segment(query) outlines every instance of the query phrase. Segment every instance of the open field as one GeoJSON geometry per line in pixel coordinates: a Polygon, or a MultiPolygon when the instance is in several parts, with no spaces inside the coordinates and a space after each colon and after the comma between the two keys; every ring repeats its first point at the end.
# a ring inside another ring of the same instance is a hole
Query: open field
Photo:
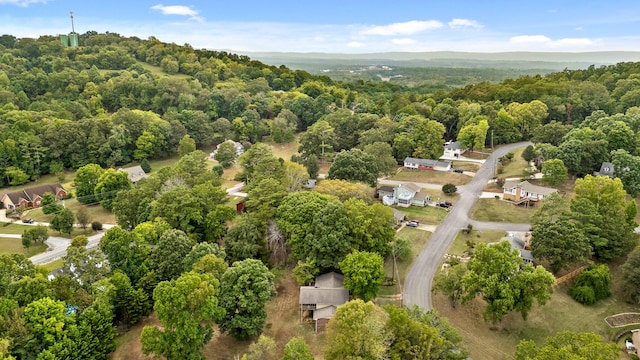
{"type": "MultiPolygon", "coordinates": [[[[90,221],[98,221],[104,224],[115,224],[116,222],[115,215],[110,211],[105,209],[98,204],[92,205],[87,205],[80,203],[76,198],[65,200],[65,207],[71,209],[75,213],[82,207],[86,208],[89,215],[90,221]]],[[[40,208],[36,208],[28,211],[23,216],[23,218],[31,218],[38,222],[50,222],[53,218],[55,214],[44,214],[40,208]]]]}
{"type": "Polygon", "coordinates": [[[395,207],[398,210],[406,214],[408,220],[417,220],[421,223],[433,225],[438,225],[443,221],[447,214],[447,209],[430,206],[420,207],[416,206],[412,206],[407,208],[395,207]]]}
{"type": "Polygon", "coordinates": [[[465,253],[468,248],[467,241],[471,241],[477,244],[480,243],[487,243],[496,242],[508,234],[504,231],[500,230],[472,230],[470,234],[466,234],[460,231],[447,253],[453,255],[461,256],[465,253]]]}
{"type": "Polygon", "coordinates": [[[31,228],[31,226],[29,225],[23,225],[18,222],[16,223],[8,223],[2,222],[4,223],[0,223],[0,233],[5,234],[21,234],[27,229],[31,228]]]}
{"type": "Polygon", "coordinates": [[[451,183],[457,186],[466,184],[470,182],[472,178],[469,176],[453,172],[436,171],[426,170],[407,170],[403,168],[399,168],[398,172],[386,178],[390,180],[407,181],[438,184],[445,185],[443,184],[451,183]]]}
{"type": "Polygon", "coordinates": [[[522,176],[523,170],[528,166],[527,162],[523,159],[521,155],[525,148],[525,147],[515,150],[513,160],[504,166],[498,176],[504,178],[513,177],[517,177],[522,176]]]}
{"type": "Polygon", "coordinates": [[[51,272],[51,271],[62,268],[63,266],[63,259],[58,259],[56,260],[48,263],[41,266],[51,272]]]}
{"type": "MultiPolygon", "coordinates": [[[[397,261],[397,270],[400,282],[392,286],[382,286],[378,295],[384,296],[395,295],[401,293],[401,287],[411,266],[411,265],[422,249],[427,243],[433,233],[427,231],[406,227],[405,227],[399,231],[396,236],[408,240],[412,246],[412,255],[411,259],[397,261]]],[[[394,274],[393,259],[390,255],[385,261],[385,272],[387,278],[393,278],[397,280],[397,276],[394,274]]]]}
{"type": "Polygon", "coordinates": [[[462,336],[465,346],[474,360],[505,359],[510,358],[515,352],[515,347],[521,339],[530,339],[540,344],[545,338],[563,330],[570,330],[578,332],[594,332],[609,341],[625,328],[612,329],[605,323],[604,318],[614,314],[637,311],[637,307],[623,301],[620,297],[619,266],[612,266],[612,296],[592,306],[584,306],[574,301],[567,293],[567,286],[561,286],[555,289],[551,299],[545,306],[534,305],[525,322],[519,313],[510,313],[500,324],[493,326],[484,322],[482,318],[485,303],[478,298],[467,305],[458,305],[456,309],[452,308],[447,298],[442,295],[435,295],[433,299],[434,307],[456,327],[462,336]]]}
{"type": "Polygon", "coordinates": [[[453,166],[451,166],[455,169],[461,169],[465,171],[476,172],[482,165],[482,164],[474,162],[462,161],[458,161],[454,160],[453,162],[453,166]]]}
{"type": "Polygon", "coordinates": [[[518,223],[529,223],[532,216],[536,209],[537,208],[531,207],[527,208],[523,206],[517,206],[504,200],[494,199],[478,199],[478,200],[470,212],[470,217],[475,220],[482,221],[518,223]]]}
{"type": "Polygon", "coordinates": [[[32,246],[27,250],[22,246],[22,242],[20,238],[8,238],[0,237],[0,254],[11,254],[15,253],[22,254],[28,257],[30,257],[39,253],[43,252],[47,249],[47,245],[38,245],[32,246]]]}

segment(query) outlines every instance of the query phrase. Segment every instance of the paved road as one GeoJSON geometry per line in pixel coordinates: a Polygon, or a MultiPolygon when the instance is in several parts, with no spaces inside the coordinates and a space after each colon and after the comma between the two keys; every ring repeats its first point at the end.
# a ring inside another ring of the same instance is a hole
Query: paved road
{"type": "MultiPolygon", "coordinates": [[[[36,265],[40,265],[52,262],[63,257],[67,254],[67,248],[70,244],[70,240],[65,238],[50,237],[44,242],[50,247],[47,251],[33,256],[29,259],[36,265]]],[[[90,249],[97,247],[102,237],[104,236],[105,232],[103,231],[99,233],[88,237],[88,243],[87,248],[90,249]]]]}
{"type": "Polygon", "coordinates": [[[432,308],[431,294],[432,280],[438,268],[442,258],[454,240],[460,229],[465,227],[469,222],[468,216],[469,212],[481,194],[488,181],[493,177],[495,164],[497,159],[510,151],[529,145],[529,141],[504,146],[495,150],[478,171],[472,181],[463,187],[459,187],[460,197],[447,216],[433,234],[430,240],[420,253],[409,272],[405,281],[403,293],[403,305],[417,305],[427,310],[432,308]]]}

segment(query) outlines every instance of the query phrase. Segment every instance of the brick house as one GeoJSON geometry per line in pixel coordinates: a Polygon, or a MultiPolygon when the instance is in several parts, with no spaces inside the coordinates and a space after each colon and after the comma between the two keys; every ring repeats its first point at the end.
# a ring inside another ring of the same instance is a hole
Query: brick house
{"type": "Polygon", "coordinates": [[[17,207],[28,208],[32,207],[37,208],[41,206],[41,200],[45,193],[49,193],[53,194],[56,200],[61,200],[67,196],[67,192],[60,183],[56,183],[52,184],[47,184],[24,189],[22,190],[10,192],[5,192],[2,196],[0,200],[2,203],[4,208],[8,210],[15,210],[17,207]]]}

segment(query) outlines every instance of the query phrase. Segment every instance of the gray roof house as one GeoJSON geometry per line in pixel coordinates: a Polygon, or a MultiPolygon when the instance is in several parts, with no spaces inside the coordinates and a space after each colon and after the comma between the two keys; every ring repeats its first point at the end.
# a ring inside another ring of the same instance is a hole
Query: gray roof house
{"type": "MultiPolygon", "coordinates": [[[[519,238],[512,234],[508,234],[510,235],[501,239],[500,242],[505,241],[509,242],[512,250],[517,250],[520,252],[520,256],[523,260],[524,264],[529,264],[533,263],[533,258],[531,250],[527,249],[527,245],[525,241],[519,238]]],[[[491,243],[488,245],[495,244],[497,243],[491,243]]]]}
{"type": "Polygon", "coordinates": [[[612,163],[608,162],[603,162],[601,165],[600,171],[596,172],[594,172],[594,176],[602,176],[613,177],[614,175],[614,166],[612,163]]]}
{"type": "Polygon", "coordinates": [[[123,168],[119,168],[118,171],[123,171],[127,172],[129,180],[134,184],[144,178],[147,178],[148,176],[144,170],[142,169],[140,165],[131,167],[123,168]]]}
{"type": "Polygon", "coordinates": [[[406,157],[404,160],[404,167],[408,169],[434,170],[441,171],[451,171],[451,161],[444,161],[428,159],[422,159],[410,157],[406,157]]]}
{"type": "Polygon", "coordinates": [[[312,311],[312,318],[315,324],[315,332],[323,331],[330,318],[335,314],[337,307],[345,303],[349,300],[349,291],[343,287],[344,276],[335,272],[331,272],[316,277],[314,286],[304,286],[300,287],[299,301],[301,322],[302,322],[304,310],[312,311]]]}

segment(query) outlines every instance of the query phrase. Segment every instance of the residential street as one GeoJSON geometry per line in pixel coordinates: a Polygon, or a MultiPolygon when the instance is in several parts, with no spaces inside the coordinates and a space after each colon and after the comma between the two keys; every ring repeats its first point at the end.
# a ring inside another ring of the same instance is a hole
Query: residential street
{"type": "MultiPolygon", "coordinates": [[[[427,310],[432,308],[431,294],[432,280],[440,264],[442,258],[456,237],[459,230],[466,227],[469,222],[468,214],[482,192],[488,181],[493,177],[496,160],[507,153],[521,147],[528,146],[531,142],[521,142],[504,146],[495,150],[480,168],[471,182],[463,187],[459,187],[460,197],[442,223],[437,227],[430,240],[416,259],[405,280],[403,295],[403,303],[408,306],[416,304],[427,310]]],[[[503,226],[509,224],[495,223],[503,226]]]]}

